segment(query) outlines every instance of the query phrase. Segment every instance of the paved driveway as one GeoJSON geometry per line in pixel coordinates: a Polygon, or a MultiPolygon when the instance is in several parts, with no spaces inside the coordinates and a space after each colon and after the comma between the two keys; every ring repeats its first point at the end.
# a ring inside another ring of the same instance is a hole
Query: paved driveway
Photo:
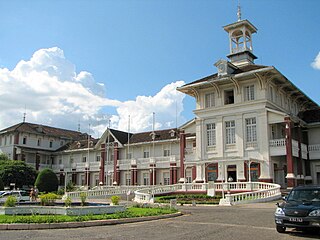
{"type": "Polygon", "coordinates": [[[301,233],[292,231],[286,234],[280,234],[276,232],[273,220],[273,215],[275,207],[275,203],[269,203],[265,204],[254,204],[230,207],[208,206],[183,207],[180,209],[188,213],[183,216],[170,219],[119,225],[109,226],[92,227],[77,229],[36,230],[32,231],[23,230],[21,231],[0,231],[0,240],[26,239],[45,240],[51,240],[55,239],[62,240],[103,239],[114,240],[147,239],[158,240],[162,239],[193,240],[220,240],[224,239],[229,240],[233,239],[240,240],[258,240],[311,239],[319,239],[319,235],[305,235],[301,233]]]}

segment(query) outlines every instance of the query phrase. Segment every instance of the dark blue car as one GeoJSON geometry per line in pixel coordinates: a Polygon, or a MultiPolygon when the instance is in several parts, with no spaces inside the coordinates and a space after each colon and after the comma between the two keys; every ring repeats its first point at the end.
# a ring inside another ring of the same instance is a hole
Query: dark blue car
{"type": "Polygon", "coordinates": [[[277,203],[277,208],[275,214],[275,218],[276,228],[279,233],[284,233],[286,230],[286,228],[297,228],[298,230],[315,229],[319,231],[320,227],[320,186],[299,186],[292,189],[287,197],[284,198],[284,202],[280,203],[277,203]]]}

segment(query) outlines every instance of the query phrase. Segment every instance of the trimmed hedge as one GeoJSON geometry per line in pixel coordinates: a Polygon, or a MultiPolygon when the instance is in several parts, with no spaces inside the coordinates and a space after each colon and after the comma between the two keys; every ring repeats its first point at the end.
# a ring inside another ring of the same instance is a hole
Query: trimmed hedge
{"type": "Polygon", "coordinates": [[[177,199],[177,203],[182,204],[191,204],[194,202],[197,204],[219,204],[219,203],[221,196],[218,195],[213,197],[203,194],[179,194],[175,195],[172,195],[156,197],[156,202],[159,203],[170,203],[170,200],[173,199],[177,199]]]}

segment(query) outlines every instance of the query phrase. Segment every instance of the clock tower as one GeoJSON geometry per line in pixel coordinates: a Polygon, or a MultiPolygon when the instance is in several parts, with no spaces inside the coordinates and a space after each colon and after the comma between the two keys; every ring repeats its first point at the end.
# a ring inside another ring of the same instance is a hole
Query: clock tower
{"type": "Polygon", "coordinates": [[[253,54],[252,35],[257,32],[257,28],[251,23],[247,20],[241,20],[241,15],[240,6],[238,6],[238,21],[234,23],[224,26],[224,30],[228,33],[229,37],[230,52],[228,56],[227,56],[230,60],[233,65],[239,67],[250,64],[254,64],[254,60],[258,58],[253,54]]]}

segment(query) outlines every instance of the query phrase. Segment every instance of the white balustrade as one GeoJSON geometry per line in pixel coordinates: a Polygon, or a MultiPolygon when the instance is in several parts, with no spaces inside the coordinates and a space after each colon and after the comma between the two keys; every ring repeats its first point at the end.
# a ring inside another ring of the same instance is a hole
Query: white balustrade
{"type": "Polygon", "coordinates": [[[316,152],[320,152],[320,144],[312,144],[314,145],[309,145],[308,148],[309,152],[311,152],[315,151],[316,152]]]}
{"type": "Polygon", "coordinates": [[[283,139],[274,139],[269,141],[270,148],[271,147],[281,147],[285,146],[285,138],[281,138],[283,139]]]}
{"type": "Polygon", "coordinates": [[[216,192],[225,192],[224,198],[220,200],[220,205],[234,205],[244,203],[269,201],[281,198],[280,185],[276,184],[259,182],[240,182],[212,183],[186,183],[171,185],[140,186],[127,186],[107,187],[103,187],[100,189],[86,191],[72,192],[68,192],[64,195],[63,199],[69,196],[73,199],[79,199],[82,192],[86,193],[88,198],[94,198],[118,195],[125,195],[129,192],[134,192],[135,196],[134,201],[140,203],[154,203],[154,196],[176,192],[201,191],[205,192],[212,188],[216,192]],[[246,191],[242,193],[230,194],[231,191],[246,191]]]}

